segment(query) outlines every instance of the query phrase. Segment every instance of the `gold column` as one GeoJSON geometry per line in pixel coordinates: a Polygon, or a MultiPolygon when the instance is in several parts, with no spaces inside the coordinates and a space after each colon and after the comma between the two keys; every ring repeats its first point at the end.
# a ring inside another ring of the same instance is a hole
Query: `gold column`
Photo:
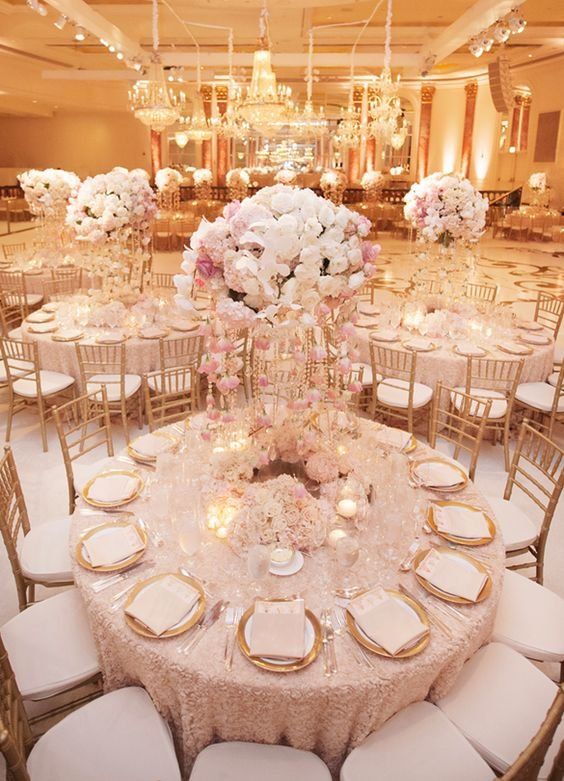
{"type": "Polygon", "coordinates": [[[151,167],[151,175],[153,180],[158,170],[160,170],[162,166],[161,132],[151,129],[150,132],[150,145],[151,167]]]}
{"type": "MultiPolygon", "coordinates": [[[[225,177],[228,169],[229,153],[229,140],[222,135],[218,135],[217,142],[217,177],[219,185],[225,185],[225,177]]],[[[224,115],[227,109],[228,91],[227,86],[215,86],[218,115],[220,118],[224,115]]]]}
{"type": "Polygon", "coordinates": [[[515,152],[526,151],[528,143],[528,136],[530,116],[531,95],[516,94],[514,98],[514,104],[511,127],[510,146],[515,148],[515,152]]]}
{"type": "Polygon", "coordinates": [[[429,154],[432,107],[433,97],[437,89],[432,85],[422,85],[421,92],[421,105],[418,147],[417,170],[417,175],[419,180],[425,177],[427,173],[428,160],[429,154]]]}
{"type": "MultiPolygon", "coordinates": [[[[358,146],[349,148],[348,153],[348,170],[349,184],[351,184],[359,181],[360,177],[360,162],[361,144],[360,141],[358,146]]],[[[353,91],[353,102],[354,106],[360,113],[362,109],[363,87],[361,86],[354,86],[353,91]]]]}
{"type": "Polygon", "coordinates": [[[478,89],[477,81],[471,81],[464,86],[466,96],[465,113],[463,131],[461,159],[461,174],[465,177],[469,176],[473,137],[473,131],[477,93],[478,89]]]}
{"type": "MultiPolygon", "coordinates": [[[[366,146],[365,169],[367,171],[374,171],[376,166],[376,140],[374,136],[371,136],[366,139],[366,146]]],[[[373,99],[376,93],[375,87],[369,84],[367,96],[368,104],[373,99]]]]}
{"type": "MultiPolygon", "coordinates": [[[[204,113],[207,120],[211,119],[212,113],[212,107],[213,91],[211,85],[203,85],[200,90],[203,103],[204,113]]],[[[212,139],[202,141],[202,168],[207,168],[213,171],[212,164],[212,139]]]]}

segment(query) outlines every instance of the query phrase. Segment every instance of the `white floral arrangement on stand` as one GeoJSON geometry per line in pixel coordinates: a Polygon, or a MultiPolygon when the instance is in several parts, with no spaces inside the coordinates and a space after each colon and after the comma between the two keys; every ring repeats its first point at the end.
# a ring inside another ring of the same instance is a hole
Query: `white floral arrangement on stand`
{"type": "Polygon", "coordinates": [[[536,172],[531,174],[528,180],[528,186],[534,193],[539,194],[544,194],[547,188],[547,176],[545,172],[536,172]]]}
{"type": "Polygon", "coordinates": [[[297,173],[295,170],[288,168],[282,168],[275,174],[275,182],[286,185],[295,185],[297,180],[297,173]]]}
{"type": "Polygon", "coordinates": [[[46,169],[42,170],[32,169],[17,176],[32,214],[48,219],[64,219],[66,208],[70,198],[76,193],[80,184],[80,178],[72,172],[56,169],[46,169]]]}
{"type": "Polygon", "coordinates": [[[378,171],[366,171],[363,175],[361,181],[361,186],[365,192],[365,199],[373,202],[379,200],[380,193],[384,184],[384,177],[382,173],[378,171]]]}
{"type": "Polygon", "coordinates": [[[212,170],[205,168],[204,168],[194,170],[193,176],[195,196],[198,200],[210,200],[212,193],[212,183],[213,179],[212,170]]]}
{"type": "Polygon", "coordinates": [[[446,247],[455,242],[466,244],[476,243],[484,233],[487,212],[489,205],[487,198],[481,195],[469,180],[458,174],[433,173],[418,183],[414,183],[404,199],[405,203],[404,212],[405,217],[418,232],[421,239],[427,242],[437,242],[446,247]]]}
{"type": "Polygon", "coordinates": [[[227,172],[226,177],[226,184],[228,188],[228,196],[229,200],[243,200],[247,195],[250,183],[250,177],[246,169],[240,168],[234,168],[227,172]]]}
{"type": "Polygon", "coordinates": [[[346,177],[344,173],[337,169],[332,169],[323,171],[320,180],[320,185],[324,198],[328,199],[334,204],[339,205],[343,203],[344,192],[346,188],[346,177]]]}
{"type": "Polygon", "coordinates": [[[179,207],[180,193],[180,186],[183,180],[182,174],[174,168],[166,167],[156,172],[155,179],[155,184],[158,194],[158,205],[159,209],[167,211],[177,211],[179,207]]]}

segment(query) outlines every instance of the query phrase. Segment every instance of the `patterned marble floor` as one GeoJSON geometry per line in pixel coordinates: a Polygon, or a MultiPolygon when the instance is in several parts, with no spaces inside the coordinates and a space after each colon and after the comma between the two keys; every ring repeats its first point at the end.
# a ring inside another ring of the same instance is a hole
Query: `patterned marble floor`
{"type": "MultiPolygon", "coordinates": [[[[534,298],[537,291],[545,289],[564,296],[564,257],[555,257],[553,253],[564,249],[553,244],[523,244],[497,240],[485,239],[482,243],[479,269],[484,278],[500,285],[499,301],[514,301],[516,309],[524,316],[532,316],[534,298]]],[[[38,524],[66,514],[67,494],[62,461],[55,433],[50,426],[49,453],[42,454],[36,418],[32,412],[17,415],[12,445],[22,482],[32,524],[38,524]]],[[[380,259],[383,272],[381,298],[405,289],[416,266],[415,257],[408,242],[383,238],[380,259]]],[[[564,596],[564,499],[553,520],[548,549],[546,585],[564,596]]],[[[487,443],[483,447],[478,467],[477,484],[487,495],[502,496],[506,476],[503,467],[502,449],[487,443]]],[[[17,611],[15,589],[4,549],[0,545],[0,625],[17,611]]],[[[179,269],[180,253],[159,253],[155,260],[155,270],[171,272],[179,269]]],[[[4,436],[6,418],[4,401],[0,399],[0,439],[4,436]]],[[[118,449],[124,440],[117,425],[114,436],[118,449]]],[[[515,496],[515,501],[526,510],[528,505],[524,497],[515,496]]],[[[564,436],[561,430],[558,435],[559,442],[564,442],[564,436]]],[[[26,240],[31,242],[31,233],[26,233],[26,240]]]]}

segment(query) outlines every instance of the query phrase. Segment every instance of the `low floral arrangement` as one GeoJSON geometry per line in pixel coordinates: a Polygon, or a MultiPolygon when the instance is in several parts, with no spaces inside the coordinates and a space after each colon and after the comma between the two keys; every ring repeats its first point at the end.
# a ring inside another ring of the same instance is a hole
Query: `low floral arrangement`
{"type": "Polygon", "coordinates": [[[361,185],[365,192],[367,201],[377,201],[384,184],[384,177],[380,171],[366,171],[363,175],[361,181],[361,185]]]}
{"type": "Polygon", "coordinates": [[[530,189],[534,192],[538,194],[542,194],[546,191],[547,187],[547,177],[545,172],[538,172],[531,174],[528,180],[528,185],[530,189]]]}
{"type": "Polygon", "coordinates": [[[437,242],[447,247],[454,242],[469,244],[477,242],[484,232],[488,200],[477,191],[469,180],[457,174],[434,173],[418,183],[414,183],[404,199],[405,203],[404,212],[405,217],[418,231],[421,238],[427,242],[437,242]]]}
{"type": "Polygon", "coordinates": [[[228,195],[230,200],[241,200],[247,196],[250,180],[247,170],[242,168],[235,168],[227,172],[226,177],[226,182],[228,189],[228,195]]]}
{"type": "Polygon", "coordinates": [[[17,176],[32,214],[49,219],[63,219],[67,205],[71,196],[75,195],[80,185],[80,178],[72,172],[55,169],[46,169],[42,170],[32,169],[17,176]]]}
{"type": "Polygon", "coordinates": [[[286,168],[282,168],[275,174],[275,181],[278,183],[288,185],[295,185],[297,178],[297,174],[294,170],[286,168]]]}
{"type": "Polygon", "coordinates": [[[213,175],[211,170],[204,168],[194,170],[193,176],[195,195],[198,200],[211,200],[213,175]]]}
{"type": "Polygon", "coordinates": [[[155,184],[159,193],[172,193],[178,191],[182,182],[183,178],[181,173],[175,169],[169,167],[165,167],[157,172],[155,176],[155,184]]]}
{"type": "Polygon", "coordinates": [[[71,199],[67,212],[67,225],[73,228],[78,238],[91,243],[101,243],[127,240],[133,233],[138,237],[142,246],[149,245],[151,239],[150,234],[151,221],[156,212],[155,196],[149,184],[146,172],[142,168],[132,171],[119,167],[107,173],[89,177],[83,181],[77,192],[71,199]]]}
{"type": "Polygon", "coordinates": [[[345,188],[346,190],[346,176],[342,171],[330,169],[323,172],[320,179],[320,185],[324,198],[328,199],[336,205],[342,204],[345,188]]]}

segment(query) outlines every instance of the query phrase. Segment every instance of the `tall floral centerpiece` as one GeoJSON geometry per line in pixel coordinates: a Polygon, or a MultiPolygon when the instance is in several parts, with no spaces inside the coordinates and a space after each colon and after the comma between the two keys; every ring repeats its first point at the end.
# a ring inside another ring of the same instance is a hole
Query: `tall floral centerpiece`
{"type": "Polygon", "coordinates": [[[342,204],[346,185],[346,177],[342,170],[335,169],[330,169],[323,172],[320,179],[320,187],[324,197],[328,199],[333,203],[337,205],[342,204]]]}
{"type": "Polygon", "coordinates": [[[78,241],[89,247],[85,262],[89,271],[102,277],[103,283],[114,286],[119,279],[134,279],[137,286],[141,288],[143,268],[148,260],[152,220],[156,212],[155,196],[149,184],[148,176],[143,169],[128,170],[118,167],[109,172],[85,179],[69,202],[66,220],[68,226],[73,229],[78,241]]]}
{"type": "Polygon", "coordinates": [[[365,194],[365,200],[372,202],[377,202],[380,198],[381,193],[384,183],[384,177],[380,171],[367,171],[362,175],[361,184],[365,194]]]}
{"type": "Polygon", "coordinates": [[[210,200],[212,195],[212,184],[213,178],[211,170],[206,168],[201,168],[194,171],[193,177],[196,200],[210,200]]]}
{"type": "Polygon", "coordinates": [[[547,176],[545,172],[536,172],[531,174],[528,180],[528,186],[533,195],[532,207],[548,207],[548,197],[549,189],[547,181],[547,176]]]}
{"type": "Polygon", "coordinates": [[[158,171],[155,176],[155,185],[157,189],[157,202],[159,210],[169,212],[178,211],[180,200],[180,188],[183,178],[181,173],[175,169],[167,167],[158,171]]]}
{"type": "Polygon", "coordinates": [[[77,191],[81,181],[78,176],[72,172],[56,169],[31,169],[17,176],[32,214],[40,220],[40,232],[43,251],[50,252],[60,252],[63,248],[65,236],[64,231],[66,211],[69,200],[77,191]]]}
{"type": "Polygon", "coordinates": [[[489,204],[487,198],[481,195],[469,180],[458,174],[434,173],[413,185],[405,197],[404,216],[418,232],[418,237],[425,247],[422,257],[427,259],[429,265],[435,262],[437,272],[448,285],[460,280],[453,275],[465,274],[473,268],[473,253],[464,253],[475,246],[485,231],[486,215],[489,204]],[[433,245],[438,246],[440,251],[437,259],[429,250],[433,245]]]}
{"type": "Polygon", "coordinates": [[[234,168],[227,172],[226,177],[226,184],[228,188],[228,196],[229,200],[242,200],[247,196],[250,183],[250,178],[246,169],[240,168],[234,168]]]}
{"type": "Polygon", "coordinates": [[[295,185],[297,180],[297,173],[295,170],[288,168],[282,168],[276,172],[275,177],[275,181],[278,183],[288,185],[295,185]]]}

